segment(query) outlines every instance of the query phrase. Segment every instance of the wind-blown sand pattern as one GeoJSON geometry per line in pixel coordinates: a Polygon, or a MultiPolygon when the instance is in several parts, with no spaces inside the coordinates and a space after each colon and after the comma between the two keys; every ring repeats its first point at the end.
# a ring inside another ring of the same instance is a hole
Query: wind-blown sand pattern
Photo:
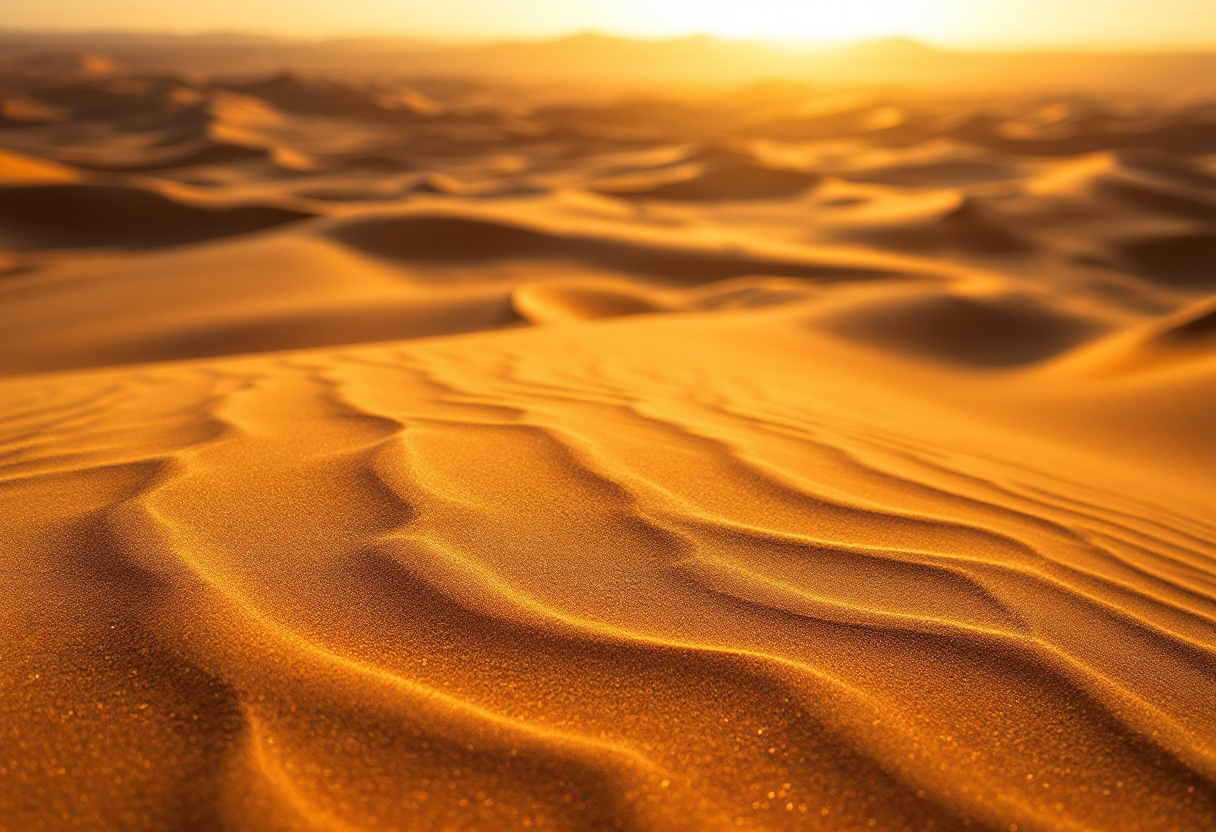
{"type": "Polygon", "coordinates": [[[285,76],[225,85],[125,73],[95,58],[65,67],[9,68],[0,137],[0,585],[0,829],[1194,830],[1216,827],[1216,113],[1204,103],[1114,105],[830,97],[782,87],[688,103],[549,104],[457,85],[385,90],[285,76]]]}

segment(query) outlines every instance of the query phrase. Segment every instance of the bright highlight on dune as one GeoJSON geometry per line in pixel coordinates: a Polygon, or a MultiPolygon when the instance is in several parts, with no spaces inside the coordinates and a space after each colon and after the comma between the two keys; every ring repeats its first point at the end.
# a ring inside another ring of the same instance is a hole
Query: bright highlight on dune
{"type": "MultiPolygon", "coordinates": [[[[0,650],[0,832],[739,832],[1208,832],[1216,821],[1216,55],[991,55],[952,53],[905,41],[803,51],[704,37],[642,42],[587,33],[550,42],[424,45],[400,41],[0,33],[0,650]]],[[[926,24],[931,4],[660,4],[653,25],[700,28],[734,37],[852,37],[926,24]]]]}

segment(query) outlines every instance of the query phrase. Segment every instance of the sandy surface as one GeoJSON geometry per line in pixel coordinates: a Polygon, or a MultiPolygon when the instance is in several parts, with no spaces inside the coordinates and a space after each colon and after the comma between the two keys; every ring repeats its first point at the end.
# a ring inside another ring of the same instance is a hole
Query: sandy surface
{"type": "Polygon", "coordinates": [[[875,94],[824,94],[784,83],[716,97],[560,104],[451,81],[378,88],[284,76],[218,84],[131,73],[97,57],[9,68],[0,91],[0,829],[467,830],[1200,830],[1216,827],[1216,108],[1191,100],[951,100],[875,94]]]}

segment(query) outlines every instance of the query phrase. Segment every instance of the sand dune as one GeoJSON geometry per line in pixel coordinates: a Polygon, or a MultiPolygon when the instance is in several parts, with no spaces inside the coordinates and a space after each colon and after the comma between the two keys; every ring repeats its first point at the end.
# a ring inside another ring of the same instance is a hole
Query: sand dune
{"type": "Polygon", "coordinates": [[[965,100],[771,85],[726,95],[560,102],[534,91],[424,78],[404,84],[277,74],[236,80],[147,74],[93,57],[22,62],[0,72],[6,103],[0,134],[0,628],[0,830],[129,829],[1143,830],[1204,830],[1216,824],[1216,236],[1211,104],[1192,101],[965,100]]]}
{"type": "Polygon", "coordinates": [[[1060,354],[1103,330],[1099,322],[1054,310],[1028,297],[1013,295],[972,295],[938,292],[918,292],[874,299],[866,298],[843,308],[824,310],[816,324],[826,331],[905,354],[917,354],[951,363],[996,367],[1029,364],[1060,354]]]}
{"type": "Polygon", "coordinates": [[[143,248],[173,246],[261,230],[301,219],[309,215],[300,212],[257,206],[244,206],[228,208],[193,207],[168,198],[154,191],[116,186],[64,184],[58,187],[34,186],[5,187],[0,192],[0,244],[16,249],[113,248],[143,248]]]}

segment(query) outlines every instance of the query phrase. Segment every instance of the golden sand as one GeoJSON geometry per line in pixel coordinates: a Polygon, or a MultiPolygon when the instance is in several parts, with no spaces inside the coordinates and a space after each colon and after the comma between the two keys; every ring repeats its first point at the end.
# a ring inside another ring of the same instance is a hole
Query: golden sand
{"type": "MultiPolygon", "coordinates": [[[[953,110],[866,98],[817,103],[741,99],[701,120],[728,137],[662,126],[663,109],[646,105],[498,114],[436,103],[402,112],[345,86],[311,87],[292,77],[234,90],[109,75],[80,81],[115,112],[7,123],[0,136],[0,553],[0,829],[469,830],[1208,830],[1216,821],[1216,169],[1174,133],[1211,115],[1173,102],[1145,115],[1139,150],[1083,113],[1019,110],[985,134],[953,110]]],[[[14,113],[69,111],[78,99],[34,85],[14,113]]]]}

